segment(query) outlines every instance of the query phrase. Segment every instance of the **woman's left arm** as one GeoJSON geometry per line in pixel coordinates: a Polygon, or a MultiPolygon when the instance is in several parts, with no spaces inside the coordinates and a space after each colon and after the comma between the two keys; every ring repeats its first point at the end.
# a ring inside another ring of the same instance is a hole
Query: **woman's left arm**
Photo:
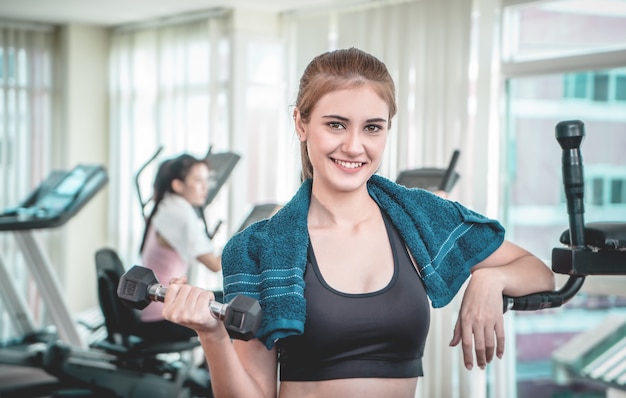
{"type": "Polygon", "coordinates": [[[500,359],[504,352],[504,340],[503,295],[515,297],[537,292],[555,290],[554,275],[548,266],[538,258],[519,246],[505,240],[499,248],[483,261],[471,269],[471,277],[466,288],[450,345],[455,346],[461,342],[465,367],[470,370],[473,368],[475,352],[477,365],[482,369],[493,359],[494,353],[500,359]]]}

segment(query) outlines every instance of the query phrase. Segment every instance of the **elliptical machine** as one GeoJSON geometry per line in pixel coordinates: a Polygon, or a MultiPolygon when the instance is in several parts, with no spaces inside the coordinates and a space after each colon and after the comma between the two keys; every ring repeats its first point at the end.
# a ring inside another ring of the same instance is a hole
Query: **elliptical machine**
{"type": "Polygon", "coordinates": [[[596,222],[585,224],[584,217],[584,183],[583,162],[580,147],[585,136],[584,122],[577,120],[559,122],[555,128],[556,138],[562,149],[562,175],[569,219],[569,228],[560,235],[560,242],[568,247],[552,248],[552,270],[556,273],[570,275],[565,284],[558,291],[536,293],[520,297],[512,297],[504,296],[504,310],[531,311],[562,306],[577,294],[581,288],[587,276],[600,275],[626,275],[626,222],[596,222]]]}

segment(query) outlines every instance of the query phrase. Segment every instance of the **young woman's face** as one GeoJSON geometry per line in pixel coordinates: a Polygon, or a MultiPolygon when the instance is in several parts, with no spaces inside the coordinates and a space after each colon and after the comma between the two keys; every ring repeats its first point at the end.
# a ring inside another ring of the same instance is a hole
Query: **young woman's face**
{"type": "Polygon", "coordinates": [[[308,124],[299,123],[300,140],[306,140],[309,155],[314,171],[314,180],[318,183],[328,184],[338,191],[349,191],[363,186],[379,167],[386,143],[388,132],[389,106],[370,86],[341,90],[326,94],[320,99],[311,112],[310,120],[308,124]]]}
{"type": "Polygon", "coordinates": [[[209,186],[209,169],[207,165],[202,163],[198,163],[192,166],[188,174],[182,183],[180,180],[175,180],[173,187],[175,192],[183,197],[194,206],[203,206],[207,197],[209,186]]]}

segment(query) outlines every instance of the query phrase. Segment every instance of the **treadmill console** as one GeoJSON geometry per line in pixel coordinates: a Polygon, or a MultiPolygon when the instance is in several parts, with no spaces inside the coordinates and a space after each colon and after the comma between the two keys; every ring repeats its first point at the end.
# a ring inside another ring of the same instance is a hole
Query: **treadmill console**
{"type": "Polygon", "coordinates": [[[50,228],[57,227],[63,224],[83,207],[108,181],[107,171],[100,165],[79,165],[68,171],[54,171],[18,206],[6,209],[0,216],[0,231],[5,231],[50,228]]]}

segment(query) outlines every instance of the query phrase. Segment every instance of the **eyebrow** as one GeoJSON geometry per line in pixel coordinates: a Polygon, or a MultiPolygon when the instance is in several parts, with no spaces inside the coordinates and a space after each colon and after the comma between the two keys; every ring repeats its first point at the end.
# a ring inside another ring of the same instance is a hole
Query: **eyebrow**
{"type": "MultiPolygon", "coordinates": [[[[323,118],[338,119],[345,122],[349,121],[349,119],[343,116],[335,115],[330,114],[332,115],[325,115],[321,117],[323,118]]],[[[366,123],[385,123],[388,121],[384,118],[372,118],[366,120],[366,123]]]]}

